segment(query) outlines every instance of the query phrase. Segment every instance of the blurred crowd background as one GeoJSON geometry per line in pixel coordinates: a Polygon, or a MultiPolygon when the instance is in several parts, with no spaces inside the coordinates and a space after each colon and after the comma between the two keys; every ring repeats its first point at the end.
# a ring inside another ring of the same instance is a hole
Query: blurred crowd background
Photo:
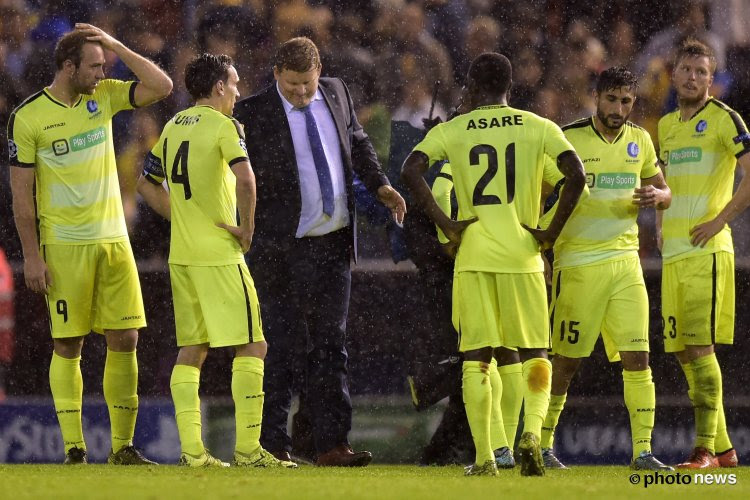
{"type": "MultiPolygon", "coordinates": [[[[144,155],[156,141],[164,122],[191,102],[182,79],[185,64],[199,52],[225,53],[234,58],[241,79],[240,92],[247,97],[272,81],[271,61],[276,45],[293,36],[306,35],[313,39],[321,50],[324,75],[340,76],[350,86],[360,121],[373,140],[382,162],[387,165],[391,120],[405,120],[420,128],[429,111],[436,81],[440,81],[434,113],[444,118],[457,100],[470,60],[484,51],[499,51],[509,56],[514,66],[513,106],[533,111],[562,125],[593,113],[592,85],[599,71],[613,65],[626,65],[640,76],[639,101],[631,118],[654,135],[658,118],[677,105],[669,84],[673,49],[686,36],[696,36],[708,42],[717,53],[718,67],[712,94],[737,110],[747,121],[750,113],[750,75],[750,0],[523,0],[217,0],[0,0],[0,122],[5,124],[11,111],[27,96],[52,82],[54,71],[52,52],[56,40],[77,22],[89,22],[104,29],[136,51],[158,62],[172,77],[175,84],[172,96],[155,106],[118,115],[115,122],[115,141],[126,217],[137,259],[163,261],[168,251],[168,239],[155,236],[168,231],[168,225],[140,203],[134,188],[144,155]]],[[[5,139],[0,144],[0,243],[11,260],[21,260],[20,246],[13,226],[5,139]]],[[[106,75],[127,80],[133,76],[113,53],[107,53],[106,75]]],[[[361,252],[366,257],[389,258],[389,245],[371,237],[361,252]]],[[[649,215],[644,214],[642,256],[656,255],[649,215]]],[[[734,231],[739,255],[750,253],[750,231],[734,231]]],[[[737,227],[750,224],[745,216],[736,221],[737,227]]]]}

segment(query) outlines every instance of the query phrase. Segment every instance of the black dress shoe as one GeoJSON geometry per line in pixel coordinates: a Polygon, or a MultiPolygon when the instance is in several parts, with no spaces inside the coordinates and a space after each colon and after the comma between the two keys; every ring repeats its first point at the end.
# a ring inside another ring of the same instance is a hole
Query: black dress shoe
{"type": "Polygon", "coordinates": [[[321,466],[357,467],[363,467],[368,465],[372,459],[372,454],[368,451],[353,452],[349,445],[340,445],[318,456],[316,465],[321,466]]]}

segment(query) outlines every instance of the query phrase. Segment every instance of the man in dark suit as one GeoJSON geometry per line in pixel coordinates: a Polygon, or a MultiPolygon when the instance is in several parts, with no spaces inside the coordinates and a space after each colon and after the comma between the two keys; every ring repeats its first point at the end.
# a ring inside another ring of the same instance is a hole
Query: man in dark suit
{"type": "Polygon", "coordinates": [[[390,185],[379,164],[372,144],[356,118],[349,92],[343,81],[337,78],[320,78],[322,65],[317,47],[311,40],[300,36],[283,43],[276,53],[273,70],[276,82],[259,93],[237,103],[234,114],[245,129],[248,154],[256,176],[257,198],[255,237],[247,258],[256,280],[269,349],[265,365],[265,399],[261,443],[278,457],[290,459],[291,441],[287,433],[287,422],[291,399],[292,368],[294,364],[295,340],[301,335],[307,336],[306,401],[311,418],[318,466],[366,466],[373,458],[369,452],[353,452],[348,441],[352,411],[347,379],[346,324],[350,292],[350,259],[356,256],[356,217],[354,205],[353,178],[355,172],[372,194],[391,210],[397,222],[401,223],[406,210],[404,199],[390,185]]]}

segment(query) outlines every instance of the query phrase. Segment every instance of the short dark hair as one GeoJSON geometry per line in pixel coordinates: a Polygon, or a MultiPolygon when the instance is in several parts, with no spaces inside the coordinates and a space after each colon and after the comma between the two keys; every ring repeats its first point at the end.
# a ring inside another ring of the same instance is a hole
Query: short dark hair
{"type": "Polygon", "coordinates": [[[501,54],[493,52],[486,52],[476,57],[472,62],[468,71],[468,80],[473,83],[476,88],[481,91],[493,94],[502,94],[507,93],[510,88],[512,79],[512,67],[509,59],[505,56],[501,54]]]}
{"type": "Polygon", "coordinates": [[[637,92],[638,82],[636,75],[624,67],[619,66],[615,66],[602,71],[598,77],[596,85],[596,91],[598,95],[608,90],[613,90],[625,87],[630,89],[634,94],[637,92]]]}
{"type": "Polygon", "coordinates": [[[312,40],[306,37],[296,37],[285,42],[278,48],[274,57],[274,66],[278,71],[289,70],[300,73],[304,73],[322,66],[318,48],[312,40]]]}
{"type": "Polygon", "coordinates": [[[61,70],[65,61],[69,60],[78,68],[81,62],[83,46],[87,43],[97,44],[101,46],[100,42],[96,41],[91,41],[87,39],[88,35],[79,31],[71,31],[62,36],[55,46],[54,53],[55,62],[57,70],[61,70]]]}
{"type": "Polygon", "coordinates": [[[717,62],[713,50],[705,43],[693,37],[687,37],[678,47],[676,53],[674,64],[676,68],[684,57],[707,57],[709,61],[710,70],[713,75],[716,68],[717,62]]]}
{"type": "Polygon", "coordinates": [[[208,53],[204,53],[195,58],[187,64],[185,71],[185,85],[193,100],[210,97],[215,83],[220,80],[226,82],[229,77],[229,67],[233,65],[233,61],[231,57],[227,55],[215,55],[208,53]]]}

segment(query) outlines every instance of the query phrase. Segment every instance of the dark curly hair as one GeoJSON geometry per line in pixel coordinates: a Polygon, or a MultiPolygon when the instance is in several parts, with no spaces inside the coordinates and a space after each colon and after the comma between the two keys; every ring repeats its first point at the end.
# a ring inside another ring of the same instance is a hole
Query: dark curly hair
{"type": "Polygon", "coordinates": [[[601,72],[597,80],[596,89],[597,94],[610,90],[618,89],[623,87],[628,88],[634,93],[636,93],[638,85],[638,80],[635,74],[634,74],[625,67],[617,66],[615,67],[611,67],[601,72]]]}

